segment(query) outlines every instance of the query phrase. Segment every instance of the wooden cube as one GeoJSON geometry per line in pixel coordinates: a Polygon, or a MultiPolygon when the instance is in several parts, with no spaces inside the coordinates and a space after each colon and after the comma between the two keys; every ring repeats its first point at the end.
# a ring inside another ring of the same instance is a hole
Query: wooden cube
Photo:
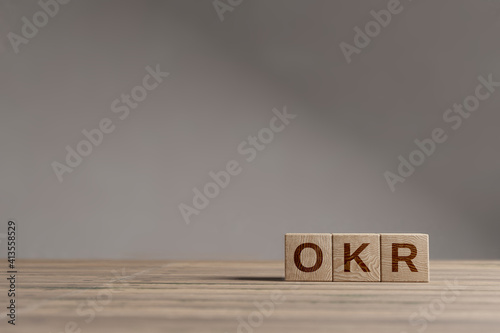
{"type": "Polygon", "coordinates": [[[332,234],[318,233],[289,233],[285,235],[285,280],[290,281],[332,281],[332,234]]]}
{"type": "Polygon", "coordinates": [[[381,234],[381,282],[429,282],[429,247],[427,234],[381,234]]]}
{"type": "Polygon", "coordinates": [[[380,234],[359,233],[361,234],[333,234],[333,282],[367,282],[371,281],[380,282],[380,234]]]}

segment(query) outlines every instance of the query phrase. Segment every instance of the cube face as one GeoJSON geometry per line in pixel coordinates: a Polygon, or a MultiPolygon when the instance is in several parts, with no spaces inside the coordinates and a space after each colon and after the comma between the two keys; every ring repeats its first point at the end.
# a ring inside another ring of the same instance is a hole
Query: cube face
{"type": "Polygon", "coordinates": [[[332,281],[332,234],[316,233],[304,233],[300,234],[285,234],[285,280],[290,281],[332,281]]]}
{"type": "Polygon", "coordinates": [[[429,282],[429,250],[428,235],[424,234],[381,234],[380,238],[381,246],[381,282],[429,282]]]}
{"type": "Polygon", "coordinates": [[[380,234],[333,234],[333,282],[381,282],[380,263],[380,234]]]}

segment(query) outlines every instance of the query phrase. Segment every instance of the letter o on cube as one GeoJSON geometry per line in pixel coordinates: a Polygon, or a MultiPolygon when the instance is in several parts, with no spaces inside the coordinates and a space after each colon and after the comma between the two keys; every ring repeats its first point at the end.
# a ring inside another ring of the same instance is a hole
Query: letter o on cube
{"type": "Polygon", "coordinates": [[[320,233],[287,233],[285,236],[285,280],[290,281],[332,281],[332,234],[320,233]]]}

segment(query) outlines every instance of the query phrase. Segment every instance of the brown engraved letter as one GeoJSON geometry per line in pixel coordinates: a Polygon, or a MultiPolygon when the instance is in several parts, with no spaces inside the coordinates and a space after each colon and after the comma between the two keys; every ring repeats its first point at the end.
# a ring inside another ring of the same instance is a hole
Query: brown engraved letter
{"type": "Polygon", "coordinates": [[[313,243],[303,243],[296,248],[294,255],[294,259],[296,267],[301,271],[306,272],[313,272],[320,268],[322,264],[323,258],[323,254],[321,248],[317,245],[313,243]],[[306,267],[302,265],[300,257],[302,250],[306,248],[312,248],[316,253],[316,262],[313,266],[309,267],[306,267]]]}
{"type": "Polygon", "coordinates": [[[393,243],[392,246],[392,272],[398,272],[398,265],[399,261],[405,261],[410,269],[411,272],[419,272],[412,261],[417,255],[417,249],[415,245],[406,243],[393,243]],[[411,252],[409,256],[399,256],[398,252],[399,248],[406,248],[410,249],[411,252]]]}
{"type": "Polygon", "coordinates": [[[350,243],[344,243],[344,272],[350,272],[350,262],[354,259],[364,272],[370,272],[369,268],[364,263],[359,256],[359,254],[370,244],[368,243],[363,243],[351,256],[350,251],[350,243]]]}

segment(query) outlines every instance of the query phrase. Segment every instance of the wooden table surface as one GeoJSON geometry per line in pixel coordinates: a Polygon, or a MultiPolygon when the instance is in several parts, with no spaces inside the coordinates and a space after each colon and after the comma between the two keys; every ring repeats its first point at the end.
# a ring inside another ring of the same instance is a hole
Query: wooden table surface
{"type": "MultiPolygon", "coordinates": [[[[108,261],[18,261],[17,294],[17,319],[15,327],[8,324],[3,311],[0,323],[0,332],[38,332],[49,333],[72,332],[318,332],[382,332],[386,333],[419,332],[500,332],[500,261],[431,261],[431,283],[378,283],[284,282],[283,262],[212,262],[108,261]]],[[[0,286],[0,312],[7,309],[7,282],[3,271],[0,286]]]]}

